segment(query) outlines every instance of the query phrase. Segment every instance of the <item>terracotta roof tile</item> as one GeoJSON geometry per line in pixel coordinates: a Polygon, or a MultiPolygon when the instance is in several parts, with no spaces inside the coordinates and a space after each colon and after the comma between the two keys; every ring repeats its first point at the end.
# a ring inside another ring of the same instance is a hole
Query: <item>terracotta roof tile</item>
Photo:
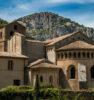
{"type": "Polygon", "coordinates": [[[79,30],[78,32],[74,32],[66,35],[55,38],[54,39],[45,41],[44,43],[48,45],[45,46],[49,46],[54,44],[60,41],[61,40],[62,40],[68,37],[73,35],[74,34],[79,33],[79,30]]]}
{"type": "Polygon", "coordinates": [[[57,69],[61,67],[56,67],[58,66],[52,63],[46,59],[44,58],[45,59],[40,59],[32,63],[30,63],[28,67],[35,69],[36,68],[56,68],[57,69]]]}
{"type": "Polygon", "coordinates": [[[62,47],[56,50],[60,50],[71,49],[94,49],[94,45],[92,44],[90,44],[84,41],[78,40],[80,41],[76,41],[62,47]]]}

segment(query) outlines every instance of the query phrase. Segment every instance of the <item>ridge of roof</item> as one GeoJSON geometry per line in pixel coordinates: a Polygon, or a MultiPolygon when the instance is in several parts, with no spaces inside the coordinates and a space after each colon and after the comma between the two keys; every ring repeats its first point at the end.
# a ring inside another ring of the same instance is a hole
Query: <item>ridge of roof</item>
{"type": "MultiPolygon", "coordinates": [[[[39,59],[31,63],[30,62],[30,66],[32,66],[38,64],[42,62],[44,62],[49,61],[47,59],[43,58],[41,59],[39,59]]],[[[51,63],[50,60],[49,62],[51,63]]]]}
{"type": "Polygon", "coordinates": [[[43,42],[38,40],[34,40],[26,39],[26,41],[32,42],[36,42],[43,43],[43,42]]]}
{"type": "Polygon", "coordinates": [[[51,62],[47,59],[43,58],[44,59],[39,59],[36,61],[32,63],[30,63],[28,67],[33,69],[40,68],[53,68],[60,69],[62,67],[57,67],[57,65],[51,62]]]}
{"type": "Polygon", "coordinates": [[[48,40],[44,42],[45,44],[48,43],[46,46],[49,46],[54,44],[60,41],[61,40],[73,35],[79,33],[80,32],[81,34],[81,31],[76,31],[78,32],[75,32],[68,34],[55,38],[51,40],[48,40]]]}

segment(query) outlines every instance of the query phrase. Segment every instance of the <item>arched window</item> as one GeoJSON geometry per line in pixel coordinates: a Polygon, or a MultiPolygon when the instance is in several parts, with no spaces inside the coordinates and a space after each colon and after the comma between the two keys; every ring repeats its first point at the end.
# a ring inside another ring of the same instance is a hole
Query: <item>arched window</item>
{"type": "Polygon", "coordinates": [[[91,79],[94,79],[94,66],[92,67],[91,68],[91,79]]]}
{"type": "Polygon", "coordinates": [[[76,52],[73,53],[74,58],[76,58],[76,52]]]}
{"type": "Polygon", "coordinates": [[[58,54],[58,59],[60,59],[60,54],[58,54]]]}
{"type": "Polygon", "coordinates": [[[52,85],[53,81],[53,77],[51,75],[49,78],[49,83],[51,83],[52,85]]]}
{"type": "Polygon", "coordinates": [[[86,56],[85,52],[82,53],[84,59],[86,56]]]}
{"type": "Polygon", "coordinates": [[[63,53],[61,53],[61,58],[63,58],[63,53]]]}
{"type": "Polygon", "coordinates": [[[67,58],[67,53],[65,53],[65,58],[67,58]]]}
{"type": "Polygon", "coordinates": [[[40,80],[40,82],[43,82],[43,77],[41,75],[40,80]]]}
{"type": "Polygon", "coordinates": [[[2,32],[0,32],[0,39],[2,39],[2,32]]]}
{"type": "Polygon", "coordinates": [[[75,78],[75,67],[72,67],[70,70],[70,78],[73,79],[75,78]]]}
{"type": "Polygon", "coordinates": [[[93,58],[94,56],[93,51],[91,54],[91,58],[93,58]]]}
{"type": "Polygon", "coordinates": [[[79,51],[78,53],[78,58],[80,58],[81,57],[81,53],[79,51]]]}
{"type": "Polygon", "coordinates": [[[69,58],[71,58],[72,57],[72,53],[70,51],[69,53],[69,58]]]}
{"type": "Polygon", "coordinates": [[[68,73],[68,77],[71,79],[75,79],[75,67],[76,66],[73,65],[69,66],[68,73]]]}
{"type": "Polygon", "coordinates": [[[88,59],[90,57],[90,53],[88,51],[87,56],[88,59]]]}

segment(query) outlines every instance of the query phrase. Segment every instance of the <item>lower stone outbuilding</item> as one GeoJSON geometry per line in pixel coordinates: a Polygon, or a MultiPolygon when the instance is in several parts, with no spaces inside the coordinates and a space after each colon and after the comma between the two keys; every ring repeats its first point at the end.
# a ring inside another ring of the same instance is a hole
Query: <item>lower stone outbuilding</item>
{"type": "Polygon", "coordinates": [[[45,84],[49,84],[49,83],[53,85],[54,87],[58,87],[59,85],[59,72],[60,68],[58,67],[57,66],[46,59],[40,59],[32,63],[28,66],[29,68],[29,84],[33,86],[35,86],[36,78],[37,74],[39,78],[39,81],[45,83],[45,84]]]}

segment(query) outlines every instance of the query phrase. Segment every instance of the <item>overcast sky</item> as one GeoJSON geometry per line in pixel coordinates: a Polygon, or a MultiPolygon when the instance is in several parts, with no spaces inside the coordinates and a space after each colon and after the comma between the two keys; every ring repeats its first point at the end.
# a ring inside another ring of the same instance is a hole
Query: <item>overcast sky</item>
{"type": "Polygon", "coordinates": [[[94,0],[0,0],[0,18],[4,19],[10,22],[10,21],[14,21],[13,20],[18,18],[24,16],[34,13],[39,12],[53,12],[60,15],[61,16],[69,18],[72,20],[89,27],[94,27],[94,0]]]}

